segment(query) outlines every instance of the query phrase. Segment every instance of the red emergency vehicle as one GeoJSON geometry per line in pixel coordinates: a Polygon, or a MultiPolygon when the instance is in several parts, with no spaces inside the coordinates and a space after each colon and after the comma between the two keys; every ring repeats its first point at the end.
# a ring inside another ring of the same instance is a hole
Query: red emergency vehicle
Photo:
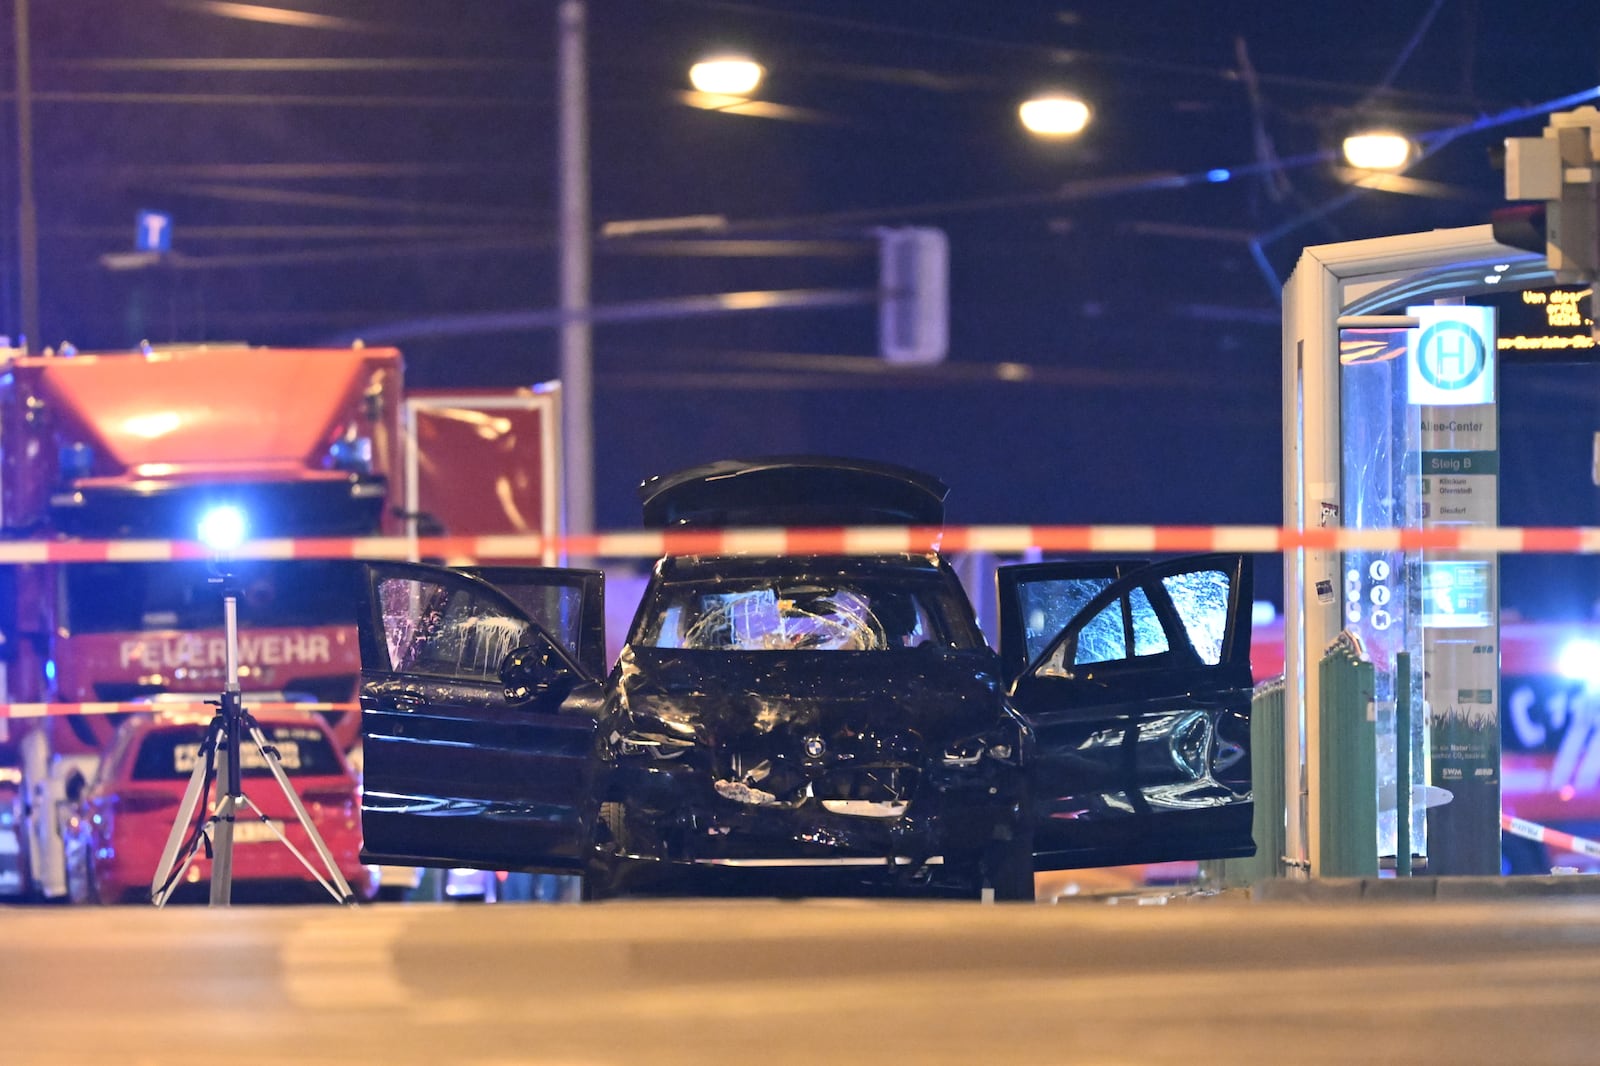
{"type": "MultiPolygon", "coordinates": [[[[193,542],[208,510],[225,505],[243,512],[250,539],[344,538],[403,533],[556,533],[554,395],[514,389],[483,395],[405,396],[402,355],[394,348],[281,349],[230,345],[188,345],[110,353],[0,351],[0,533],[11,539],[56,546],[35,563],[0,567],[0,665],[8,704],[207,700],[222,691],[224,660],[220,575],[224,570],[239,599],[241,685],[248,700],[353,704],[358,668],[349,562],[341,559],[172,558],[171,542],[193,542]]],[[[86,713],[0,720],[0,764],[20,768],[27,892],[46,899],[66,895],[61,831],[70,815],[64,784],[76,774],[89,778],[124,714],[86,713]]],[[[348,750],[360,738],[354,710],[325,713],[337,741],[348,750]]]]}

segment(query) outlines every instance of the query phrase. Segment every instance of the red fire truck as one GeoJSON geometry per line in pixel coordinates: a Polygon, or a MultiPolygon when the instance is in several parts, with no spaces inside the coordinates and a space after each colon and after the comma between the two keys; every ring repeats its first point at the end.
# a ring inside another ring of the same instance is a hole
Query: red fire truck
{"type": "MultiPolygon", "coordinates": [[[[170,558],[167,542],[192,542],[207,511],[223,505],[243,512],[251,540],[360,537],[380,534],[556,532],[553,392],[509,391],[486,395],[405,396],[401,353],[392,348],[286,349],[201,345],[94,354],[0,352],[0,530],[11,539],[44,544],[40,562],[0,567],[0,666],[7,703],[163,702],[214,699],[223,686],[224,646],[218,561],[170,558]],[[60,548],[82,541],[111,542],[79,553],[60,548]]],[[[239,559],[225,562],[231,588],[238,594],[240,681],[248,699],[351,703],[359,670],[348,562],[340,559],[239,559]]],[[[91,776],[105,744],[125,714],[86,713],[0,719],[0,764],[19,768],[28,894],[52,899],[66,892],[61,843],[68,780],[91,776]]],[[[326,712],[335,735],[348,747],[360,737],[356,712],[326,712]]]]}

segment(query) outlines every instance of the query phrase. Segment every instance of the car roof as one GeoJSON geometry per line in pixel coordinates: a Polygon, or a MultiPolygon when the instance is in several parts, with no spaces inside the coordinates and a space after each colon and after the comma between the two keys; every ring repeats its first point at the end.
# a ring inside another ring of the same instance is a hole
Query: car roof
{"type": "Polygon", "coordinates": [[[943,525],[946,486],[933,476],[905,467],[871,461],[814,456],[784,456],[767,458],[722,460],[647,479],[640,487],[644,526],[651,528],[702,528],[768,526],[808,527],[850,525],[943,525]]]}
{"type": "Polygon", "coordinates": [[[775,576],[834,575],[887,575],[915,579],[933,578],[945,569],[934,554],[905,554],[862,556],[749,555],[712,555],[668,556],[657,563],[657,572],[663,580],[684,580],[775,576]]]}

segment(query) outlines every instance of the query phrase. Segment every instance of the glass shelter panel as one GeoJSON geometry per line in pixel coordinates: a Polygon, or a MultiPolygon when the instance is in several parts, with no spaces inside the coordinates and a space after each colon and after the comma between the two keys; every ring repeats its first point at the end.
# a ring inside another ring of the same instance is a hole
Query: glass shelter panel
{"type": "MultiPolygon", "coordinates": [[[[1436,552],[1348,551],[1341,558],[1342,587],[1329,592],[1339,597],[1344,628],[1361,640],[1363,655],[1374,664],[1380,855],[1395,855],[1401,819],[1406,818],[1413,854],[1426,855],[1429,874],[1491,874],[1499,872],[1498,560],[1492,555],[1436,552]],[[1397,694],[1409,692],[1409,735],[1396,737],[1397,694]],[[1402,651],[1409,656],[1409,684],[1397,684],[1402,651]],[[1409,766],[1406,782],[1398,780],[1399,766],[1409,766]],[[1411,758],[1398,759],[1403,744],[1411,758]]],[[[1495,318],[1492,308],[1446,303],[1407,307],[1410,328],[1346,329],[1340,335],[1341,499],[1324,503],[1323,521],[1353,529],[1399,528],[1456,529],[1496,525],[1498,518],[1498,449],[1495,318]]]]}
{"type": "MultiPolygon", "coordinates": [[[[1353,529],[1387,529],[1415,525],[1420,509],[1407,504],[1420,469],[1417,426],[1408,415],[1406,380],[1406,329],[1341,329],[1340,356],[1342,498],[1323,502],[1322,523],[1353,529]]],[[[1396,854],[1398,806],[1396,709],[1398,653],[1410,652],[1411,692],[1420,694],[1423,669],[1418,609],[1421,557],[1396,551],[1364,550],[1344,552],[1341,560],[1342,588],[1332,591],[1340,598],[1343,627],[1360,640],[1365,657],[1374,664],[1378,787],[1378,854],[1396,854]]],[[[1412,851],[1425,855],[1425,719],[1421,713],[1412,713],[1410,736],[1398,739],[1410,747],[1412,851]]]]}

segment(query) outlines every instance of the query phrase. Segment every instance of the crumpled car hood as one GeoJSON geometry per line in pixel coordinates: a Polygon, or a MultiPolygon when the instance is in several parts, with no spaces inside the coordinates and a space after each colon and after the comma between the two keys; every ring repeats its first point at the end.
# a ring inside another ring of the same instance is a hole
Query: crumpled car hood
{"type": "Polygon", "coordinates": [[[652,718],[703,742],[717,743],[775,733],[868,733],[919,737],[924,749],[991,726],[1000,714],[1000,696],[993,656],[966,653],[948,654],[929,648],[887,652],[729,653],[628,648],[619,661],[613,711],[642,724],[652,718]]]}

